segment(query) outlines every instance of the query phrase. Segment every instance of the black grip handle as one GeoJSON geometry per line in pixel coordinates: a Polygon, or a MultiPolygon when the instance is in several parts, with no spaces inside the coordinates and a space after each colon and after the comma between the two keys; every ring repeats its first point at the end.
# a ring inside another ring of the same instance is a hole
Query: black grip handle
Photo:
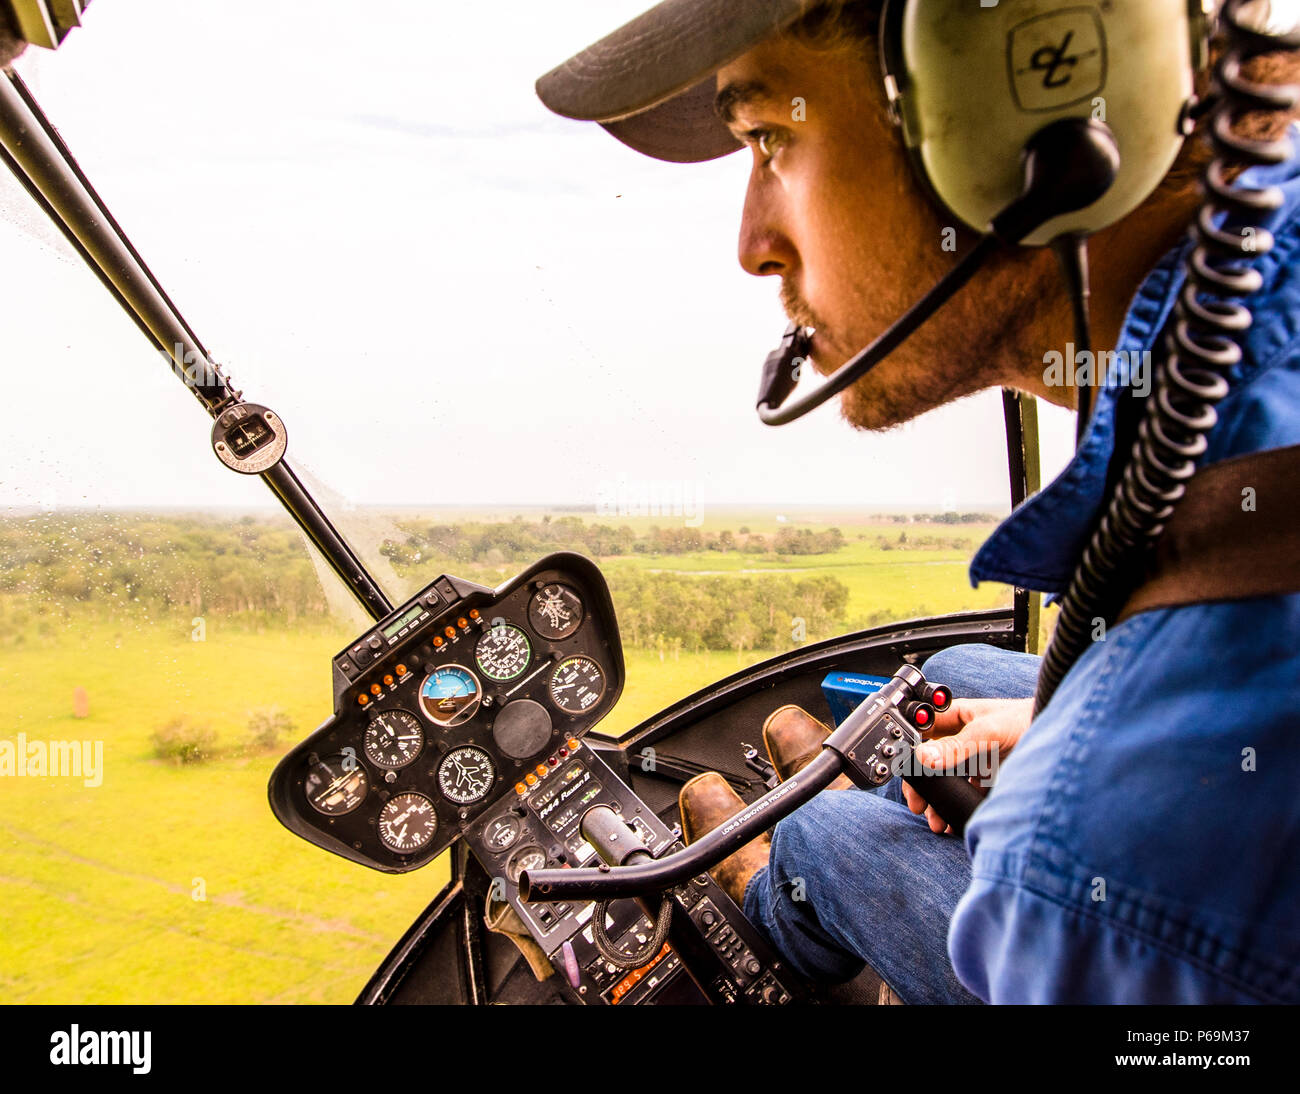
{"type": "Polygon", "coordinates": [[[933,807],[959,837],[963,835],[966,823],[974,811],[983,801],[984,794],[964,776],[936,772],[920,771],[905,776],[904,780],[933,807]]]}

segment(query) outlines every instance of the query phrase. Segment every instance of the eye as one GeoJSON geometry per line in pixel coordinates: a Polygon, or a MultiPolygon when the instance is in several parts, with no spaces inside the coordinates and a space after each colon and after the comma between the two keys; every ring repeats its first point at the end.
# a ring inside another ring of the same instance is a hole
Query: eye
{"type": "Polygon", "coordinates": [[[744,135],[745,140],[757,149],[763,163],[769,162],[784,144],[784,140],[780,134],[773,130],[765,128],[757,128],[747,131],[744,135]]]}

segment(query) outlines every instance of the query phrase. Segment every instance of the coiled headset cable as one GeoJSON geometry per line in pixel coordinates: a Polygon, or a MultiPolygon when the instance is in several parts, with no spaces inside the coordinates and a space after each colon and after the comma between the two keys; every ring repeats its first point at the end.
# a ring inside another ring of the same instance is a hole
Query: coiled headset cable
{"type": "Polygon", "coordinates": [[[1216,405],[1230,392],[1228,375],[1242,358],[1239,340],[1252,323],[1251,310],[1240,301],[1258,290],[1263,280],[1250,261],[1271,251],[1274,237],[1261,225],[1284,200],[1278,187],[1235,188],[1226,176],[1235,167],[1282,164],[1293,154],[1289,137],[1270,142],[1244,138],[1232,132],[1233,123],[1250,111],[1291,111],[1300,99],[1300,87],[1266,85],[1247,80],[1241,72],[1248,61],[1265,53],[1300,50],[1300,28],[1280,35],[1251,26],[1245,11],[1251,0],[1228,0],[1221,14],[1226,49],[1214,69],[1209,134],[1216,154],[1202,175],[1205,198],[1190,231],[1196,244],[1186,260],[1187,277],[1166,332],[1152,392],[1146,401],[1133,446],[1107,510],[1095,528],[1062,599],[1057,624],[1040,668],[1035,699],[1035,716],[1045,708],[1068,671],[1089,647],[1099,619],[1109,627],[1136,585],[1150,551],[1182,497],[1217,419],[1216,405]],[[1215,217],[1225,212],[1236,227],[1215,227],[1215,217]]]}

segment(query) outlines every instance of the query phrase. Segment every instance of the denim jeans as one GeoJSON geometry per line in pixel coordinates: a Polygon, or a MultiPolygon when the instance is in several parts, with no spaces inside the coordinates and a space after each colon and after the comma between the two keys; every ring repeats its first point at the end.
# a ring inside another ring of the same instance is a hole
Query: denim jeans
{"type": "MultiPolygon", "coordinates": [[[[744,895],[744,911],[795,969],[811,980],[835,984],[852,978],[868,963],[907,1004],[979,1002],[959,983],[948,959],[947,936],[952,912],[971,879],[970,863],[961,839],[932,833],[924,816],[913,815],[904,802],[898,778],[874,791],[824,791],[775,827],[770,862],[751,878],[744,895]]],[[[1040,658],[977,643],[949,648],[931,657],[921,668],[928,680],[946,684],[956,697],[1023,698],[1033,696],[1040,658]]]]}

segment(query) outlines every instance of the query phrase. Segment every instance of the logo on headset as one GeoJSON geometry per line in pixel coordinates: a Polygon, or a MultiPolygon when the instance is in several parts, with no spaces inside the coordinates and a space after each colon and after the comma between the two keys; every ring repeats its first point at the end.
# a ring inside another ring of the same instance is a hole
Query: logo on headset
{"type": "Polygon", "coordinates": [[[1040,16],[1025,21],[1011,30],[1008,39],[1008,65],[1012,89],[1017,105],[1024,111],[1051,111],[1089,100],[1105,86],[1107,61],[1105,35],[1099,16],[1094,9],[1079,7],[1040,16]]]}

